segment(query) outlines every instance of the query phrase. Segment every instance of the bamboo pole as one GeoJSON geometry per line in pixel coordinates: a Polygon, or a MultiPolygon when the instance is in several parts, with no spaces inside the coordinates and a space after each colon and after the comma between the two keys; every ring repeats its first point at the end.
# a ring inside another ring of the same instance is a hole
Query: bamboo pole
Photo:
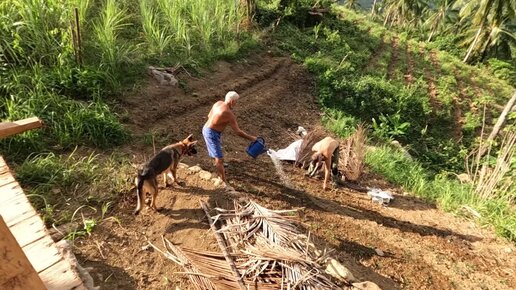
{"type": "Polygon", "coordinates": [[[210,225],[210,227],[214,233],[218,243],[226,260],[230,266],[231,269],[235,277],[236,278],[241,290],[246,290],[245,284],[244,284],[241,276],[232,258],[228,252],[227,249],[225,242],[223,238],[219,232],[217,232],[215,225],[212,221],[208,208],[205,202],[201,201],[200,202],[201,206],[205,212],[207,218],[210,225]]]}

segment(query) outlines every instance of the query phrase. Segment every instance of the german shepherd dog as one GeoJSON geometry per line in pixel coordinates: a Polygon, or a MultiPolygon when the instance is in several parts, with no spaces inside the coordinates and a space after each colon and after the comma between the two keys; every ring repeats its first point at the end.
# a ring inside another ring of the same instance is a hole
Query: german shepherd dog
{"type": "Polygon", "coordinates": [[[139,171],[135,182],[137,189],[137,206],[134,212],[135,216],[140,212],[142,205],[145,200],[146,192],[151,195],[150,206],[153,210],[158,211],[156,207],[155,202],[158,192],[157,176],[162,173],[165,187],[169,185],[167,177],[171,178],[173,182],[181,185],[176,176],[177,167],[181,158],[185,155],[191,156],[197,153],[195,145],[198,142],[193,140],[192,134],[183,140],[177,143],[169,145],[160,150],[152,159],[145,164],[143,168],[139,171]]]}

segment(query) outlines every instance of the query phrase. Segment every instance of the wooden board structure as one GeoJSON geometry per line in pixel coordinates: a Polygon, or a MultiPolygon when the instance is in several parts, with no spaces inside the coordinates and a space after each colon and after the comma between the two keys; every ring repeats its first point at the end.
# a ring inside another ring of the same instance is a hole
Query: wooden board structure
{"type": "Polygon", "coordinates": [[[4,122],[0,123],[0,138],[6,137],[24,132],[25,131],[41,127],[43,125],[41,120],[40,119],[36,117],[31,117],[33,118],[29,118],[12,122],[4,122]]]}
{"type": "Polygon", "coordinates": [[[47,289],[51,290],[86,289],[80,277],[67,260],[63,258],[47,230],[43,222],[28,200],[23,191],[12,175],[3,158],[0,155],[0,214],[3,224],[8,227],[12,237],[16,240],[16,244],[4,237],[3,233],[0,229],[0,258],[5,247],[9,242],[8,250],[15,246],[22,250],[30,264],[24,264],[20,255],[15,256],[8,262],[7,267],[0,266],[0,289],[47,289]],[[40,281],[44,284],[43,288],[38,287],[37,280],[31,274],[31,270],[38,274],[40,281]],[[17,280],[21,288],[13,288],[11,284],[2,284],[2,282],[11,283],[17,280]],[[26,270],[20,272],[19,266],[26,270]],[[22,261],[15,265],[15,261],[22,261]]]}

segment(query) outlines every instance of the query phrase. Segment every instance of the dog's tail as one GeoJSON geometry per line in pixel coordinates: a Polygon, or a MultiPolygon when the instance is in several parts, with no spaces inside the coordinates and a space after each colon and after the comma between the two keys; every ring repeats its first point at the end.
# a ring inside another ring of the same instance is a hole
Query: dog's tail
{"type": "Polygon", "coordinates": [[[143,187],[145,180],[145,175],[144,175],[141,173],[140,172],[135,180],[135,181],[137,197],[137,206],[133,213],[134,215],[138,215],[141,209],[143,203],[145,199],[145,194],[143,191],[143,187]]]}

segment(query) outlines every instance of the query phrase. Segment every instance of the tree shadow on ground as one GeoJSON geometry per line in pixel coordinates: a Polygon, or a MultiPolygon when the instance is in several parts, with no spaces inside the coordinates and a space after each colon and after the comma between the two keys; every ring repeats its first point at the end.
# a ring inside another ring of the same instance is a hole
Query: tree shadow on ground
{"type": "MultiPolygon", "coordinates": [[[[273,180],[265,179],[253,174],[248,174],[242,170],[235,179],[247,184],[272,186],[281,192],[281,194],[275,194],[272,198],[282,200],[290,204],[294,207],[303,207],[318,211],[333,213],[344,216],[348,216],[356,219],[373,221],[384,226],[397,229],[403,232],[415,233],[424,236],[435,236],[443,238],[453,236],[471,242],[480,240],[481,238],[474,236],[457,233],[450,230],[437,228],[431,226],[415,224],[407,221],[402,221],[391,217],[385,216],[373,210],[368,209],[356,204],[341,204],[337,202],[312,195],[304,190],[290,188],[280,183],[273,180]]],[[[254,196],[257,193],[247,190],[247,187],[241,187],[236,190],[248,191],[246,192],[254,196]]]]}

